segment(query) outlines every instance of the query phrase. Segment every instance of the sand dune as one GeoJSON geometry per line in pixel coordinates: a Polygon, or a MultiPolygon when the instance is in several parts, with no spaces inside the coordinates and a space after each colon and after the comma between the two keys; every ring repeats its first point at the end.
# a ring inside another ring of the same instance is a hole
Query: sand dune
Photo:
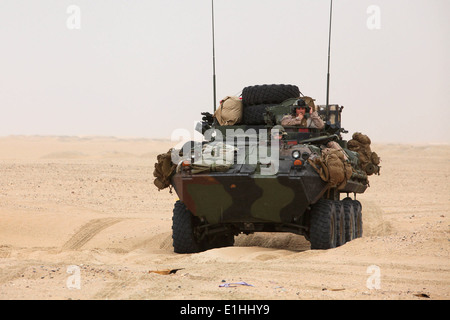
{"type": "Polygon", "coordinates": [[[373,149],[382,157],[381,175],[370,178],[371,185],[367,192],[359,197],[363,207],[364,236],[336,249],[312,251],[303,236],[265,233],[238,236],[234,247],[215,249],[197,254],[181,255],[173,253],[171,238],[171,215],[176,196],[165,190],[158,192],[154,186],[152,173],[156,155],[166,151],[174,145],[171,141],[107,137],[41,137],[14,136],[0,138],[0,299],[294,299],[448,299],[450,295],[449,234],[449,205],[450,145],[374,145],[373,149]],[[380,288],[368,288],[372,271],[375,265],[380,272],[380,288]],[[243,281],[252,285],[223,288],[219,284],[243,281]],[[72,287],[69,282],[74,270],[78,270],[80,282],[72,287]],[[165,275],[148,271],[181,269],[171,274],[165,275]]]}

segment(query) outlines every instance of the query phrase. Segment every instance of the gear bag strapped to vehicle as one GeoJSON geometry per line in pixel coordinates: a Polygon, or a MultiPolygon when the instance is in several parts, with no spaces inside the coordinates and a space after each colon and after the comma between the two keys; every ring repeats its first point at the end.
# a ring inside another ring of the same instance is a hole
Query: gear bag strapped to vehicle
{"type": "Polygon", "coordinates": [[[171,186],[171,180],[170,180],[176,169],[176,164],[173,164],[171,158],[172,148],[167,153],[159,154],[157,157],[157,161],[154,166],[155,168],[153,174],[155,178],[154,183],[158,190],[159,191],[166,188],[171,186]]]}
{"type": "Polygon", "coordinates": [[[243,108],[242,100],[240,98],[233,96],[227,96],[220,102],[220,106],[213,115],[221,126],[228,125],[233,125],[237,123],[241,122],[242,118],[243,108]]]}

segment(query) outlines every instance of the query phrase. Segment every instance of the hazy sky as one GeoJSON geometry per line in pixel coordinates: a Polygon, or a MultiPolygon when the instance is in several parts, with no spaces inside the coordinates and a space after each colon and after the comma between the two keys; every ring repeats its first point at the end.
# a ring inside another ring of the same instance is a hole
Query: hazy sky
{"type": "MultiPolygon", "coordinates": [[[[39,0],[0,0],[0,136],[15,135],[104,135],[122,137],[146,137],[169,138],[177,127],[192,130],[194,122],[201,119],[201,111],[213,111],[211,15],[211,0],[39,0]]],[[[408,143],[441,142],[450,143],[449,39],[450,23],[447,16],[450,11],[450,0],[334,0],[333,7],[330,102],[344,105],[343,126],[351,133],[357,131],[365,133],[375,142],[401,142],[408,143]]],[[[238,94],[245,86],[270,83],[296,84],[304,94],[315,98],[317,104],[325,104],[326,87],[329,0],[215,0],[217,99],[238,94]]]]}

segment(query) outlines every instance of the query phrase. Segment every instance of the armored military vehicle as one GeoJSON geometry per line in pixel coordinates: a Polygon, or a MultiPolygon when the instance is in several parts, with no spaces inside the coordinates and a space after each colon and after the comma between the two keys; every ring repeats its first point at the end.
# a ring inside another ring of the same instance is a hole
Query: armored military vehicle
{"type": "Polygon", "coordinates": [[[368,175],[380,173],[379,157],[370,150],[370,138],[360,133],[355,133],[350,141],[343,140],[342,133],[348,133],[340,126],[343,107],[335,104],[316,106],[313,98],[302,95],[296,85],[271,84],[245,87],[240,97],[234,97],[230,111],[237,106],[238,116],[226,115],[228,98],[223,100],[214,115],[205,112],[197,130],[204,135],[203,141],[189,141],[181,147],[170,150],[170,169],[165,177],[166,185],[174,189],[179,198],[173,208],[173,250],[178,253],[193,253],[224,246],[233,246],[235,235],[259,232],[287,232],[303,235],[311,244],[311,249],[330,249],[362,236],[363,232],[361,203],[356,198],[357,194],[364,193],[369,185],[368,175]],[[321,129],[301,126],[281,126],[282,120],[286,115],[293,114],[300,106],[309,109],[305,117],[310,114],[320,117],[324,125],[321,129]]]}

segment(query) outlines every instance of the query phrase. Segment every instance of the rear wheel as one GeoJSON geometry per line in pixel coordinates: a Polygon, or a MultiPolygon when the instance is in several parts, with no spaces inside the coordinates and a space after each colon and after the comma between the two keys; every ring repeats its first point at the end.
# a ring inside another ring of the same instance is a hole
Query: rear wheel
{"type": "Polygon", "coordinates": [[[354,211],[353,202],[350,198],[347,198],[342,201],[344,209],[345,221],[345,241],[348,242],[354,239],[355,237],[355,215],[354,211]]]}
{"type": "Polygon", "coordinates": [[[355,237],[358,238],[362,237],[363,233],[363,229],[362,212],[362,207],[361,203],[357,200],[353,200],[353,204],[355,217],[355,237]]]}
{"type": "Polygon", "coordinates": [[[183,202],[177,201],[174,206],[172,219],[173,223],[172,227],[173,235],[172,233],[174,252],[179,253],[194,253],[204,251],[205,247],[203,242],[198,240],[195,231],[195,227],[200,224],[199,219],[192,214],[186,207],[183,202]]]}
{"type": "Polygon", "coordinates": [[[337,238],[336,221],[336,209],[334,201],[330,200],[322,199],[313,206],[311,211],[310,226],[310,232],[309,237],[311,244],[311,249],[328,249],[336,247],[337,238]]]}
{"type": "Polygon", "coordinates": [[[336,246],[340,246],[344,244],[345,244],[345,216],[344,209],[343,205],[341,201],[335,201],[336,213],[336,221],[337,241],[336,246]]]}
{"type": "Polygon", "coordinates": [[[210,249],[230,246],[234,246],[234,234],[230,232],[213,235],[202,235],[198,232],[198,228],[201,224],[200,219],[192,214],[181,201],[177,201],[174,206],[172,219],[173,223],[172,227],[173,235],[172,233],[174,252],[179,253],[196,253],[210,249]]]}

